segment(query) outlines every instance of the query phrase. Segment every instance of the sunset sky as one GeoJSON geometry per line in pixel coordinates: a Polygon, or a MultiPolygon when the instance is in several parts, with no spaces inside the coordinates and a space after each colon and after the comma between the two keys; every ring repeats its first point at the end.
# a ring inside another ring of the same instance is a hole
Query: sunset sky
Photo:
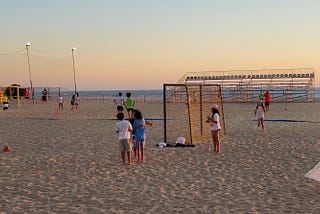
{"type": "Polygon", "coordinates": [[[315,68],[318,73],[320,62],[320,0],[314,0],[163,0],[33,0],[0,0],[0,19],[1,33],[0,62],[1,86],[17,83],[29,87],[29,76],[25,44],[29,42],[31,77],[34,86],[58,86],[73,89],[73,74],[71,48],[76,47],[75,58],[76,79],[78,90],[139,89],[161,89],[163,83],[174,83],[187,72],[282,68],[315,68]]]}

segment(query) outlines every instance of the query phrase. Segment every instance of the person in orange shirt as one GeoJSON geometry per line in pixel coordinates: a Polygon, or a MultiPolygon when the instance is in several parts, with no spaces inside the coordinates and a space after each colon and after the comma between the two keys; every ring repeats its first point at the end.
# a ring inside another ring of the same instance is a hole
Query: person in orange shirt
{"type": "Polygon", "coordinates": [[[265,110],[268,111],[270,109],[271,95],[268,90],[264,95],[265,101],[265,110]]]}

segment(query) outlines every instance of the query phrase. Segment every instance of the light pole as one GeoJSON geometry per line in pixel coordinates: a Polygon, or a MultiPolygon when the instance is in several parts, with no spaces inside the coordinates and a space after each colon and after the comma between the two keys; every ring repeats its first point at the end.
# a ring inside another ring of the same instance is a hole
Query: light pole
{"type": "Polygon", "coordinates": [[[30,90],[33,103],[34,103],[34,95],[32,83],[31,73],[30,64],[29,54],[29,50],[28,47],[32,44],[29,42],[27,42],[26,45],[27,60],[28,64],[28,68],[30,83],[30,90]]]}
{"type": "Polygon", "coordinates": [[[72,50],[72,59],[73,65],[74,79],[74,93],[75,95],[77,91],[76,90],[76,84],[75,69],[75,63],[74,56],[74,52],[76,49],[76,47],[74,47],[70,50],[72,50]]]}

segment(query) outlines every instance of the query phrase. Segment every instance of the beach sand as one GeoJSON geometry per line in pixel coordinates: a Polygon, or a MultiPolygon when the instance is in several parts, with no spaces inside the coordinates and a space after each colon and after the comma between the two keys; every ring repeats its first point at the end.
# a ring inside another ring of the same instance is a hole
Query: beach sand
{"type": "MultiPolygon", "coordinates": [[[[56,106],[55,102],[41,103],[23,103],[19,109],[13,103],[7,111],[0,111],[1,146],[9,145],[13,151],[8,153],[0,152],[0,213],[318,213],[320,209],[320,183],[303,176],[320,161],[320,103],[272,103],[270,111],[266,113],[265,132],[258,128],[254,113],[255,104],[224,104],[224,112],[227,136],[222,139],[221,154],[212,153],[212,143],[202,143],[190,148],[160,148],[155,145],[163,140],[163,120],[153,120],[153,127],[147,127],[146,162],[132,165],[123,165],[119,154],[117,135],[114,131],[115,121],[115,106],[112,101],[90,100],[82,99],[79,111],[68,111],[68,104],[60,111],[56,120],[56,106]]],[[[149,103],[137,102],[136,107],[141,110],[146,118],[163,118],[162,104],[156,101],[149,103]]]]}

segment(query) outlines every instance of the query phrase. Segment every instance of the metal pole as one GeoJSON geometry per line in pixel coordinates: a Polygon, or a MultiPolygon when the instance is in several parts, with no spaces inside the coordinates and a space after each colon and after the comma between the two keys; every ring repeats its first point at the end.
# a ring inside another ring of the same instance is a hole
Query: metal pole
{"type": "Polygon", "coordinates": [[[75,69],[75,65],[74,54],[74,50],[76,50],[76,48],[72,48],[72,57],[73,65],[74,79],[74,93],[75,95],[77,91],[76,90],[76,84],[75,69]]]}
{"type": "Polygon", "coordinates": [[[167,85],[165,84],[163,84],[163,112],[164,124],[163,122],[164,126],[164,139],[163,139],[166,144],[167,142],[167,135],[166,131],[167,127],[167,119],[166,104],[166,91],[167,85]]]}
{"type": "Polygon", "coordinates": [[[34,93],[32,83],[31,73],[30,64],[29,56],[29,52],[28,48],[31,44],[28,42],[26,45],[27,60],[28,64],[29,77],[30,81],[30,87],[31,95],[33,103],[34,105],[34,93]]]}

